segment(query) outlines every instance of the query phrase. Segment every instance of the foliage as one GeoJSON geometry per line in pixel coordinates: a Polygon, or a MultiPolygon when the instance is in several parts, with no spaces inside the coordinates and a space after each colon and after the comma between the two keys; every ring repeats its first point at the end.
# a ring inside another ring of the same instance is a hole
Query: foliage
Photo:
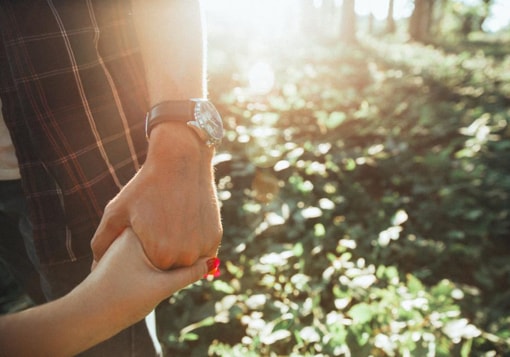
{"type": "Polygon", "coordinates": [[[226,233],[220,253],[224,265],[221,278],[205,281],[178,294],[157,310],[161,337],[170,355],[321,356],[496,356],[510,353],[510,268],[509,259],[510,167],[507,159],[510,148],[510,93],[509,62],[482,54],[448,54],[430,47],[361,39],[362,46],[346,48],[328,44],[308,44],[306,50],[295,43],[287,44],[293,51],[281,51],[277,60],[268,61],[275,72],[275,85],[269,94],[250,91],[245,68],[265,55],[236,44],[220,46],[225,52],[211,54],[211,88],[213,97],[224,117],[227,130],[226,141],[217,157],[217,177],[226,233]]]}

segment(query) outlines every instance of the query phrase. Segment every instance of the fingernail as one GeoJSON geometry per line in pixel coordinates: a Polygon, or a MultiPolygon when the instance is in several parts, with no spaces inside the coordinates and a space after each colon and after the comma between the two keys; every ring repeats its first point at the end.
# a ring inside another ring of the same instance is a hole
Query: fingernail
{"type": "Polygon", "coordinates": [[[219,267],[220,263],[220,259],[216,257],[210,258],[207,262],[208,271],[210,272],[215,270],[219,267]]]}
{"type": "Polygon", "coordinates": [[[208,273],[204,276],[209,276],[218,277],[220,274],[219,267],[221,262],[219,258],[216,257],[209,259],[207,262],[208,273]]]}

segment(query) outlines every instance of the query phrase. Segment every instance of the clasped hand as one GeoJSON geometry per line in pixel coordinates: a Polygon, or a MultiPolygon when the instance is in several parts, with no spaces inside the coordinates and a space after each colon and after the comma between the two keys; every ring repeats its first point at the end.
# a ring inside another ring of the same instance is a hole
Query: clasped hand
{"type": "Polygon", "coordinates": [[[143,167],[107,206],[102,219],[91,244],[95,263],[99,261],[109,246],[126,227],[131,227],[140,240],[146,255],[155,267],[162,269],[191,265],[200,257],[216,256],[222,235],[222,228],[212,165],[213,149],[207,147],[184,125],[167,123],[156,126],[151,135],[147,159],[143,167]]]}

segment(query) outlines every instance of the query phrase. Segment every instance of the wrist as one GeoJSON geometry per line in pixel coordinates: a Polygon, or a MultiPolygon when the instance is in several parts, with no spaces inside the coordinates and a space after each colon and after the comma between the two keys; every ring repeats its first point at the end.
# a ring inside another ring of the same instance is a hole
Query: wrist
{"type": "Polygon", "coordinates": [[[177,160],[186,160],[198,165],[200,162],[211,164],[214,153],[214,147],[207,146],[197,134],[184,123],[172,121],[168,121],[157,124],[153,129],[150,136],[146,164],[152,164],[154,161],[159,163],[167,161],[173,162],[177,160]]]}

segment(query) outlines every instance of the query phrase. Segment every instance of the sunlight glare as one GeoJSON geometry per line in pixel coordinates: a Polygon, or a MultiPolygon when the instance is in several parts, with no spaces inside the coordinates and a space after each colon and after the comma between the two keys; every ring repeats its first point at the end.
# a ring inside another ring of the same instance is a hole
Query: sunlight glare
{"type": "Polygon", "coordinates": [[[271,91],[274,85],[275,79],[274,71],[270,65],[266,62],[258,62],[253,65],[249,71],[248,78],[250,91],[254,93],[259,95],[266,94],[271,91]]]}
{"type": "Polygon", "coordinates": [[[324,1],[320,0],[313,0],[313,4],[315,8],[320,8],[322,6],[322,2],[324,1]]]}
{"type": "MultiPolygon", "coordinates": [[[[371,14],[378,20],[383,20],[387,18],[388,12],[389,0],[357,0],[355,3],[355,10],[358,15],[363,16],[367,16],[371,14]]],[[[413,8],[410,2],[406,0],[395,0],[394,15],[395,19],[398,19],[408,17],[411,15],[413,8]]]]}
{"type": "Polygon", "coordinates": [[[259,0],[255,1],[251,0],[209,0],[203,2],[206,12],[212,21],[207,22],[216,22],[231,29],[239,34],[245,31],[251,35],[258,37],[262,37],[275,38],[287,34],[296,24],[298,14],[299,6],[295,6],[295,0],[259,0]]]}
{"type": "Polygon", "coordinates": [[[510,26],[510,3],[506,0],[495,0],[491,9],[489,16],[483,25],[485,31],[496,32],[510,26]]]}

